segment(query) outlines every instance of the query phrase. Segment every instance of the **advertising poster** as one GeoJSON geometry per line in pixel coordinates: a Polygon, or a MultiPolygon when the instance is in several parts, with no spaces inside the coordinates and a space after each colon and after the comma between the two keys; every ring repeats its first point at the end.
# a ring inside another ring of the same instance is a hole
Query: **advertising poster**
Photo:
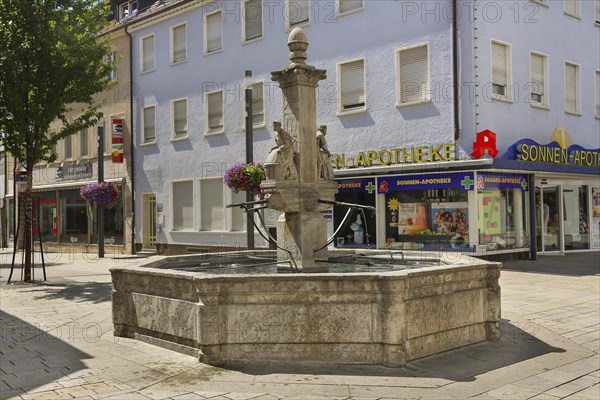
{"type": "Polygon", "coordinates": [[[124,151],[123,128],[123,119],[119,118],[113,118],[111,123],[112,131],[112,151],[111,151],[113,163],[123,163],[124,157],[124,151]]]}
{"type": "Polygon", "coordinates": [[[502,197],[499,191],[495,190],[484,190],[479,193],[478,197],[479,201],[478,210],[479,214],[478,218],[480,225],[480,232],[486,235],[498,235],[502,233],[501,216],[501,209],[502,197]]]}
{"type": "Polygon", "coordinates": [[[424,230],[429,228],[426,203],[405,203],[403,204],[398,204],[397,215],[396,222],[392,222],[390,226],[398,227],[398,234],[419,234],[424,230]]]}
{"type": "Polygon", "coordinates": [[[431,210],[432,231],[434,235],[451,235],[450,243],[453,248],[468,248],[469,244],[468,235],[469,228],[468,215],[468,207],[467,203],[439,203],[432,205],[431,210]]]}
{"type": "Polygon", "coordinates": [[[592,187],[592,227],[591,231],[592,239],[592,248],[596,249],[600,249],[600,187],[592,187]]]}

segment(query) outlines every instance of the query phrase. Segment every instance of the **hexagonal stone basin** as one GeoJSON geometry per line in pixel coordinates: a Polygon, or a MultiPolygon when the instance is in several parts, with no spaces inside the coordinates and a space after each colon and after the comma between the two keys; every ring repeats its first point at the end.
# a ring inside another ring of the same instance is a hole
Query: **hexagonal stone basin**
{"type": "Polygon", "coordinates": [[[114,288],[112,300],[115,335],[135,338],[197,356],[201,361],[215,365],[239,362],[295,362],[341,364],[377,364],[397,367],[411,360],[498,337],[500,313],[499,263],[467,257],[457,260],[441,260],[438,254],[421,253],[412,260],[410,255],[396,261],[388,255],[375,253],[358,256],[357,263],[349,263],[341,258],[331,265],[328,273],[276,273],[275,263],[257,264],[261,257],[240,258],[238,264],[226,267],[207,264],[208,260],[223,255],[203,255],[166,257],[143,267],[116,268],[111,270],[114,288]]]}

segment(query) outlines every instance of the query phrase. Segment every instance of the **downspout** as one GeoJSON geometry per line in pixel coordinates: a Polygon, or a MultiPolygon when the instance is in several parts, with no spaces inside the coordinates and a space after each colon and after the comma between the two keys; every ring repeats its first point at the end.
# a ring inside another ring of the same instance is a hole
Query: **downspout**
{"type": "Polygon", "coordinates": [[[133,125],[134,105],[133,94],[134,96],[133,73],[133,41],[132,36],[128,30],[128,26],[126,23],[125,28],[125,32],[129,39],[129,68],[130,82],[129,86],[130,114],[129,128],[130,136],[130,147],[131,183],[131,207],[132,219],[131,242],[131,255],[136,255],[135,244],[135,233],[136,229],[135,208],[135,175],[134,152],[134,129],[133,125]]]}
{"type": "Polygon", "coordinates": [[[453,75],[453,88],[454,110],[454,139],[455,141],[459,139],[460,131],[460,124],[459,103],[460,99],[459,84],[460,86],[459,77],[459,65],[458,42],[458,0],[453,0],[452,29],[452,39],[453,75]]]}

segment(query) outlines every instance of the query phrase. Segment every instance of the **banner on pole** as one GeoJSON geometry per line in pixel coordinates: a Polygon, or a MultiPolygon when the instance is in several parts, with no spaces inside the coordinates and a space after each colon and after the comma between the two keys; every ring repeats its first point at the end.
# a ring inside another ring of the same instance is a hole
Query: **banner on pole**
{"type": "Polygon", "coordinates": [[[113,118],[111,122],[112,136],[112,163],[123,163],[124,157],[124,151],[123,128],[123,124],[124,120],[121,118],[113,118]]]}

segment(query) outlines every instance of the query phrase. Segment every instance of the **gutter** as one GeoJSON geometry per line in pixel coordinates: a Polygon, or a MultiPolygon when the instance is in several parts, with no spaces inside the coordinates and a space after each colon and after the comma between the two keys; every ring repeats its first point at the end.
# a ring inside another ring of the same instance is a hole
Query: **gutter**
{"type": "Polygon", "coordinates": [[[454,141],[458,140],[460,135],[460,124],[459,101],[460,97],[459,86],[460,82],[459,82],[458,37],[458,0],[453,0],[452,29],[452,38],[453,76],[453,87],[454,109],[454,141]]]}
{"type": "Polygon", "coordinates": [[[129,87],[130,91],[129,95],[130,107],[129,129],[130,137],[130,160],[131,176],[130,174],[131,182],[131,213],[132,217],[131,240],[131,254],[136,255],[135,246],[135,234],[136,230],[135,207],[135,175],[134,152],[134,126],[133,122],[134,116],[134,102],[133,97],[134,93],[133,76],[133,39],[131,34],[128,30],[128,23],[125,26],[125,33],[129,38],[129,55],[130,59],[129,66],[129,70],[130,82],[129,87]]]}

